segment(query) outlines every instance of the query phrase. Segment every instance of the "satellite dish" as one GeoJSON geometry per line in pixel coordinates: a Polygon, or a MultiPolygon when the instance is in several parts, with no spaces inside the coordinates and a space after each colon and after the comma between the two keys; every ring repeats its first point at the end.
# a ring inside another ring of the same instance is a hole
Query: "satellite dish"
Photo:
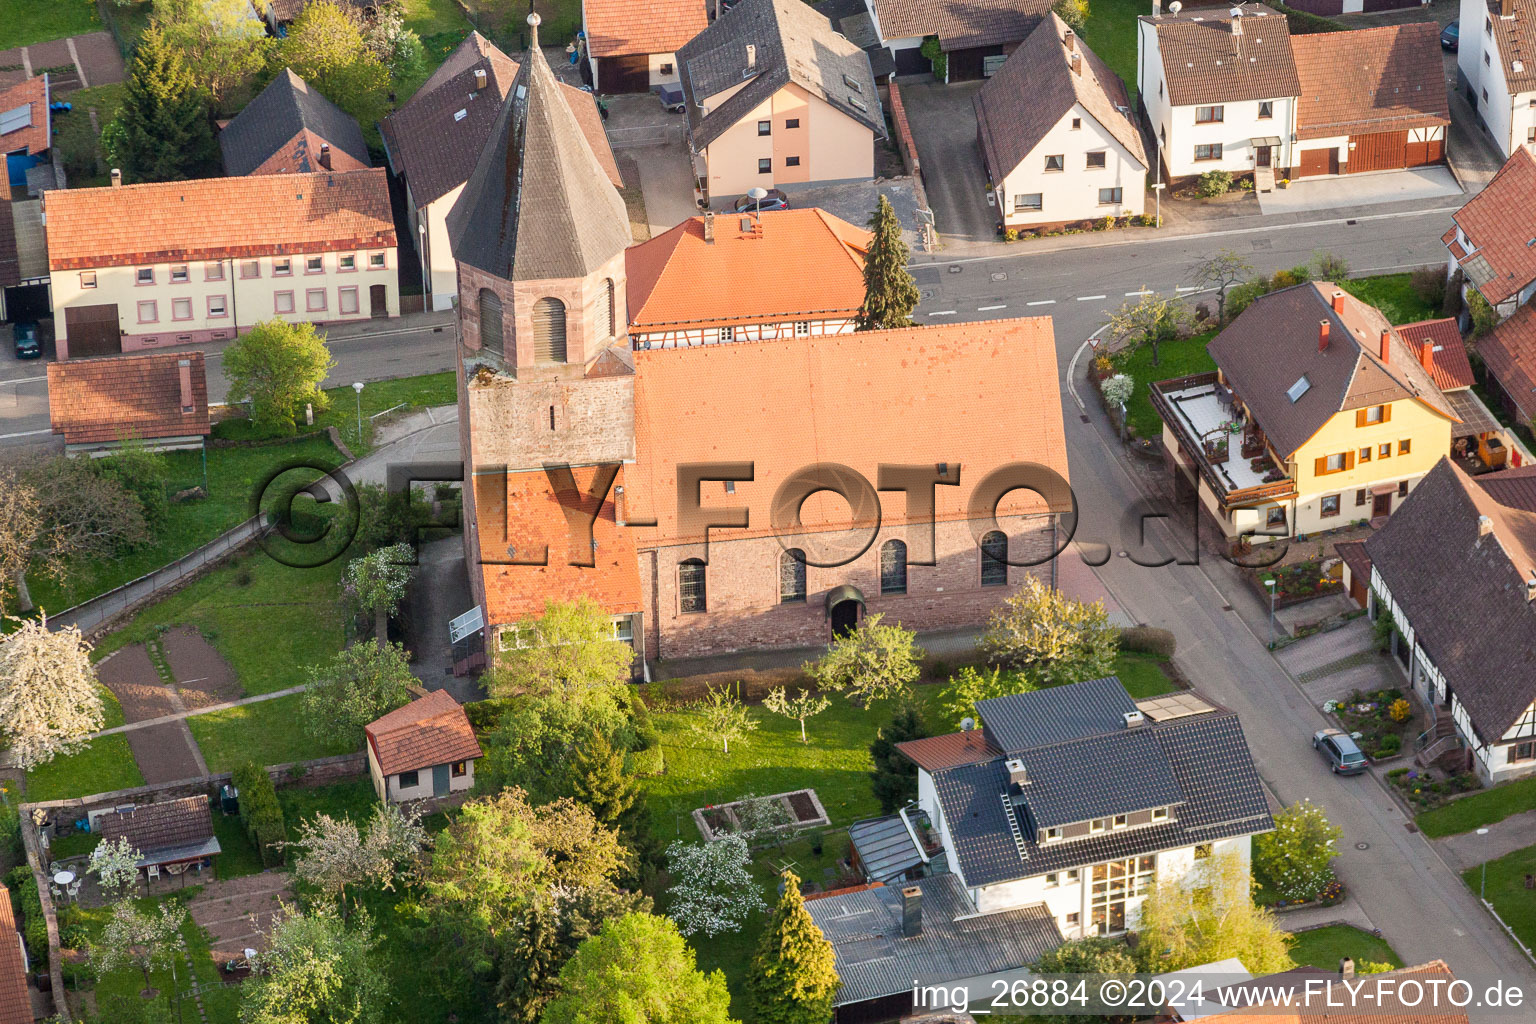
{"type": "Polygon", "coordinates": [[[960,723],[960,729],[962,732],[974,730],[975,726],[975,720],[971,717],[964,717],[960,723]]]}
{"type": "Polygon", "coordinates": [[[1182,10],[1183,4],[1179,0],[1175,0],[1168,6],[1169,14],[1176,15],[1182,10]]]}

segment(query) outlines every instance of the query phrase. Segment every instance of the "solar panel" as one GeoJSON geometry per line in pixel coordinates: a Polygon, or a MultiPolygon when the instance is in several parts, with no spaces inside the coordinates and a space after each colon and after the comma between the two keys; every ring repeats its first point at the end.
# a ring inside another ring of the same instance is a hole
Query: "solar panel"
{"type": "Polygon", "coordinates": [[[1137,702],[1137,707],[1149,718],[1155,722],[1159,722],[1213,712],[1215,708],[1198,697],[1190,693],[1179,693],[1137,702]]]}
{"type": "Polygon", "coordinates": [[[21,129],[31,125],[31,104],[29,103],[0,113],[0,134],[7,134],[21,129]]]}

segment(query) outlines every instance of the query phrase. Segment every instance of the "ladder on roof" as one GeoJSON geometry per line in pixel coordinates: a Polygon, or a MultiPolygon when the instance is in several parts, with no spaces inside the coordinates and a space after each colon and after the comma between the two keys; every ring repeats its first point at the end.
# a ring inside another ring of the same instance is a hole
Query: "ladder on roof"
{"type": "Polygon", "coordinates": [[[1007,793],[1002,793],[1001,797],[1011,833],[1016,844],[1021,860],[1027,860],[1026,848],[1023,835],[1017,820],[1010,797],[1007,793]]]}

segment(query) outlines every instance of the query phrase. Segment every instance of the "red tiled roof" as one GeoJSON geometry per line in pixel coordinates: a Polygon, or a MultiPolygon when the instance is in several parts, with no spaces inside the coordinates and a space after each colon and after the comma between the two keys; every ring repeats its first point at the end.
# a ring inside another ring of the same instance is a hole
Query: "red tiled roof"
{"type": "Polygon", "coordinates": [[[482,757],[482,751],[466,715],[459,703],[445,690],[437,690],[389,713],[365,727],[365,733],[384,775],[390,775],[482,757]]]}
{"type": "Polygon", "coordinates": [[[647,54],[672,53],[706,28],[708,24],[704,0],[586,0],[584,5],[585,25],[591,53],[598,57],[647,54]]]}
{"type": "Polygon", "coordinates": [[[979,763],[990,760],[1000,755],[1002,751],[990,744],[983,729],[975,728],[969,730],[898,743],[897,749],[920,767],[930,772],[959,766],[979,763]]]}
{"type": "Polygon", "coordinates": [[[151,858],[156,850],[196,843],[210,838],[214,835],[208,796],[200,795],[169,801],[138,805],[127,811],[116,811],[98,817],[96,830],[104,840],[125,839],[146,858],[151,858]]]}
{"type": "Polygon", "coordinates": [[[761,216],[761,230],[742,232],[740,217],[722,214],[713,218],[714,243],[705,243],[703,217],[690,218],[670,230],[626,251],[629,317],[632,330],[643,333],[671,327],[771,322],[798,319],[822,319],[856,313],[864,300],[863,259],[870,233],[817,208],[779,211],[761,216]]]}
{"type": "Polygon", "coordinates": [[[641,610],[641,593],[633,529],[617,525],[612,495],[626,483],[623,468],[613,482],[591,528],[596,551],[574,553],[569,549],[567,515],[593,518],[592,501],[584,496],[591,491],[596,468],[571,469],[580,492],[555,493],[545,472],[491,473],[475,476],[476,525],[485,590],[486,618],[490,624],[511,623],[542,614],[548,601],[567,602],[586,595],[610,614],[625,614],[641,610]],[[516,558],[528,560],[547,545],[546,566],[495,564],[516,558]],[[592,566],[569,565],[580,557],[592,566]]]}
{"type": "Polygon", "coordinates": [[[1527,415],[1536,410],[1536,365],[1536,306],[1529,304],[1518,307],[1515,313],[1476,342],[1477,352],[1503,389],[1527,415]]]}
{"type": "MultiPolygon", "coordinates": [[[[750,528],[730,531],[730,538],[773,535],[772,497],[791,474],[822,463],[844,464],[875,482],[880,463],[960,465],[968,482],[1008,463],[1032,461],[1068,478],[1060,386],[1051,321],[1042,317],[635,352],[636,465],[626,468],[629,521],[657,520],[657,527],[636,527],[640,547],[698,539],[680,535],[676,500],[679,465],[737,460],[754,462],[755,479],[738,483],[728,504],[749,508],[750,528]]],[[[806,531],[846,530],[850,527],[847,502],[825,495],[813,495],[800,511],[806,531]]],[[[935,515],[945,521],[969,519],[969,487],[937,487],[935,515]]],[[[1016,491],[999,511],[1003,515],[1043,513],[1046,506],[1035,496],[1016,491]]],[[[906,522],[905,504],[898,495],[882,498],[885,524],[906,522]]],[[[716,489],[705,496],[706,506],[722,495],[716,489]]]]}
{"type": "Polygon", "coordinates": [[[1397,328],[1399,336],[1418,354],[1423,364],[1423,346],[1430,346],[1430,371],[1435,384],[1442,392],[1471,387],[1474,379],[1463,340],[1455,318],[1445,318],[1402,325],[1397,328]]]}
{"type": "MultiPolygon", "coordinates": [[[[26,965],[12,908],[9,890],[0,884],[0,1024],[33,1024],[33,1016],[26,978],[26,965]]],[[[30,878],[26,884],[34,884],[30,878]]]]}
{"type": "Polygon", "coordinates": [[[1520,145],[1484,189],[1452,215],[1473,250],[1459,258],[1466,274],[1489,303],[1495,306],[1516,295],[1536,277],[1536,247],[1531,244],[1536,237],[1536,209],[1529,200],[1536,191],[1536,155],[1520,145]]]}
{"type": "Polygon", "coordinates": [[[1299,138],[1307,139],[1448,125],[1451,118],[1438,41],[1440,26],[1432,21],[1344,31],[1293,35],[1290,40],[1300,85],[1297,119],[1299,138]]]}
{"type": "Polygon", "coordinates": [[[44,199],[51,270],[131,265],[194,259],[244,258],[264,255],[393,247],[397,244],[384,168],[353,171],[251,176],[49,191],[44,199]]]}
{"type": "Polygon", "coordinates": [[[199,352],[164,352],[49,363],[47,370],[52,432],[63,435],[67,444],[209,435],[210,426],[204,354],[199,352]],[[182,370],[188,372],[192,412],[183,411],[182,370]]]}
{"type": "Polygon", "coordinates": [[[24,126],[0,136],[0,154],[22,151],[38,155],[50,148],[51,122],[48,81],[46,74],[38,75],[5,89],[0,89],[0,115],[21,107],[30,105],[30,116],[24,126]]]}

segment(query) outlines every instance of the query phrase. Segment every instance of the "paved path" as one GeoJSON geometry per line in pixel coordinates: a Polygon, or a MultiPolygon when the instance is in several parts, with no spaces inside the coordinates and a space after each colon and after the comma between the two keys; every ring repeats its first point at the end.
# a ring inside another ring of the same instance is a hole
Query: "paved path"
{"type": "Polygon", "coordinates": [[[1433,844],[1447,863],[1458,870],[1463,870],[1536,844],[1536,808],[1512,816],[1486,827],[1489,834],[1479,836],[1475,831],[1432,840],[1433,844]]]}
{"type": "Polygon", "coordinates": [[[1340,628],[1308,637],[1287,646],[1276,653],[1276,660],[1292,675],[1315,706],[1320,707],[1327,700],[1340,699],[1357,690],[1368,692],[1385,688],[1406,689],[1406,681],[1389,658],[1378,653],[1373,625],[1362,616],[1340,628]]]}
{"type": "Polygon", "coordinates": [[[125,64],[115,41],[106,30],[0,51],[0,67],[14,67],[18,70],[0,72],[0,89],[49,69],[70,68],[66,71],[50,70],[50,91],[54,99],[62,98],[77,89],[121,82],[125,77],[125,64]]]}
{"type": "MultiPolygon", "coordinates": [[[[183,710],[151,719],[133,722],[90,734],[89,739],[117,734],[130,733],[181,721],[187,718],[208,714],[303,692],[308,688],[309,684],[302,684],[287,688],[223,703],[192,709],[183,710]]],[[[190,777],[183,775],[176,778],[190,777]]]]}

